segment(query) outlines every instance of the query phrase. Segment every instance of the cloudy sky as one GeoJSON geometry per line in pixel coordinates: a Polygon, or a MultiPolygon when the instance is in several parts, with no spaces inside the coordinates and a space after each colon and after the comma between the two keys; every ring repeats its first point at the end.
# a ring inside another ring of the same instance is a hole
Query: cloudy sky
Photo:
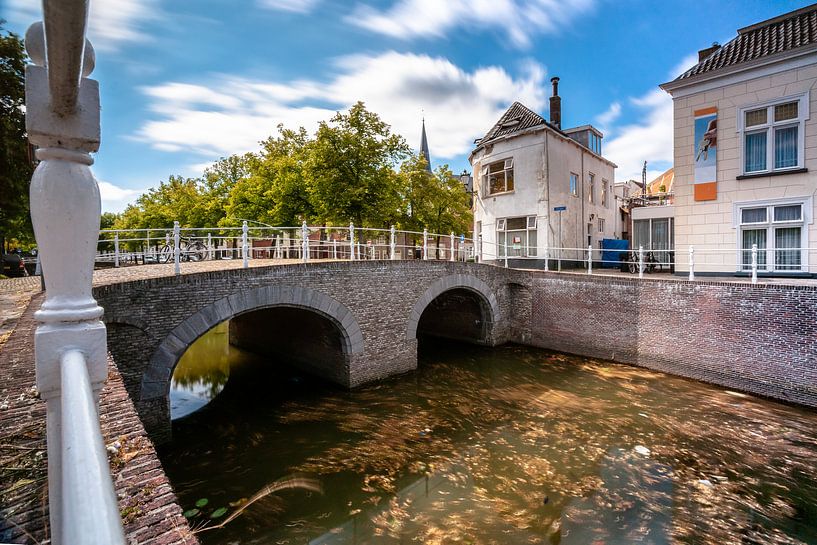
{"type": "MultiPolygon", "coordinates": [[[[641,163],[647,160],[651,177],[672,165],[672,119],[670,98],[657,87],[693,64],[697,50],[733,38],[738,28],[807,5],[809,1],[757,0],[722,0],[712,3],[660,0],[247,0],[91,0],[90,37],[97,51],[97,67],[93,75],[101,84],[103,142],[94,167],[101,184],[104,210],[119,211],[140,192],[173,174],[198,177],[205,166],[225,155],[257,150],[259,141],[274,133],[277,124],[314,130],[316,123],[362,99],[416,149],[419,144],[421,118],[425,116],[433,166],[447,162],[456,173],[468,168],[467,156],[475,139],[483,135],[515,99],[546,116],[550,76],[560,76],[564,127],[593,123],[604,132],[603,154],[618,164],[617,180],[640,177],[641,163]]],[[[22,35],[30,22],[40,18],[37,0],[3,0],[2,16],[10,29],[22,35]]]]}

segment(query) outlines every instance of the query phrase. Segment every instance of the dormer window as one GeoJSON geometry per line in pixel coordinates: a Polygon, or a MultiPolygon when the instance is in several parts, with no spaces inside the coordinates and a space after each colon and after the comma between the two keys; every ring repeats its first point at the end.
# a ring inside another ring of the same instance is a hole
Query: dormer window
{"type": "Polygon", "coordinates": [[[501,128],[505,129],[506,128],[510,128],[515,126],[519,124],[522,118],[521,116],[520,116],[509,119],[501,124],[501,128]]]}

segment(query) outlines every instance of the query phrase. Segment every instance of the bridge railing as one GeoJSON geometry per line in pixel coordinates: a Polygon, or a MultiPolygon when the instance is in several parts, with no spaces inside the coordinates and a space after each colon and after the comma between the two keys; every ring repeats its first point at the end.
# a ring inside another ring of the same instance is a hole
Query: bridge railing
{"type": "Polygon", "coordinates": [[[416,231],[349,226],[302,226],[243,225],[239,227],[188,228],[177,226],[167,229],[107,229],[101,231],[97,242],[96,263],[98,267],[144,264],[178,263],[179,273],[184,262],[229,259],[269,259],[302,261],[317,260],[430,259],[434,260],[465,261],[477,259],[474,241],[462,235],[416,231]]]}

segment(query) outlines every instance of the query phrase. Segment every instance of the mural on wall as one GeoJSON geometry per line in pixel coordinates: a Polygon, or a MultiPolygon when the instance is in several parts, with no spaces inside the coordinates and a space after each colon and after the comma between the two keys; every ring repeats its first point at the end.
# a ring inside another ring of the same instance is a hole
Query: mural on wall
{"type": "Polygon", "coordinates": [[[717,176],[717,109],[713,107],[694,111],[694,175],[693,179],[694,185],[694,197],[696,201],[715,200],[717,196],[716,184],[717,176]]]}

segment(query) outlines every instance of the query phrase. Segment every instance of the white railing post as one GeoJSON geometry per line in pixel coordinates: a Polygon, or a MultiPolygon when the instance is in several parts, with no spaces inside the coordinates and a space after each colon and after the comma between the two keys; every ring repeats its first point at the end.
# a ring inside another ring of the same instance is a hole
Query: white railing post
{"type": "Polygon", "coordinates": [[[428,260],[428,233],[427,229],[424,229],[423,234],[423,260],[428,260]]]}
{"type": "Polygon", "coordinates": [[[350,260],[355,260],[355,235],[354,224],[350,222],[349,229],[349,234],[350,256],[350,260]]]}
{"type": "Polygon", "coordinates": [[[482,234],[478,234],[478,262],[481,263],[483,262],[483,241],[482,234]]]}
{"type": "Polygon", "coordinates": [[[174,275],[180,275],[180,225],[178,221],[174,221],[173,233],[174,249],[174,275]]]}
{"type": "Polygon", "coordinates": [[[396,260],[396,229],[393,224],[390,229],[390,260],[396,260]]]}
{"type": "Polygon", "coordinates": [[[451,261],[455,261],[455,253],[454,249],[455,243],[455,236],[453,232],[451,232],[450,235],[450,250],[451,254],[449,260],[451,261]]]}
{"type": "Polygon", "coordinates": [[[587,261],[588,259],[588,275],[592,275],[592,245],[589,245],[588,248],[587,261]]]}
{"type": "Polygon", "coordinates": [[[117,269],[120,265],[120,258],[119,239],[119,235],[117,231],[114,238],[114,265],[117,269]]]}
{"type": "Polygon", "coordinates": [[[638,265],[639,273],[639,278],[643,278],[644,268],[644,255],[643,246],[639,246],[638,255],[639,267],[638,265]]]}
{"type": "Polygon", "coordinates": [[[757,275],[757,259],[758,249],[757,244],[753,244],[751,251],[751,280],[752,284],[756,284],[758,280],[757,275]]]}
{"type": "Polygon", "coordinates": [[[689,274],[688,281],[695,281],[695,275],[694,270],[695,266],[694,255],[694,249],[691,244],[689,247],[689,274]]]}
{"type": "Polygon", "coordinates": [[[209,261],[214,259],[214,251],[212,245],[212,237],[211,233],[208,233],[207,238],[207,246],[208,250],[207,253],[209,261]]]}
{"type": "Polygon", "coordinates": [[[243,268],[246,269],[249,267],[248,244],[248,225],[247,221],[243,221],[242,226],[242,239],[241,237],[242,248],[243,268]]]}
{"type": "Polygon", "coordinates": [[[333,245],[333,259],[336,260],[337,260],[337,239],[333,239],[332,241],[333,245]]]}
{"type": "Polygon", "coordinates": [[[306,220],[304,220],[301,227],[302,245],[302,260],[305,264],[309,259],[309,231],[306,220]]]}
{"type": "Polygon", "coordinates": [[[99,91],[97,82],[88,78],[94,67],[95,52],[85,37],[88,9],[88,0],[44,0],[45,22],[31,24],[24,40],[33,65],[26,66],[26,130],[29,141],[36,147],[37,166],[30,183],[30,210],[46,289],[44,302],[34,316],[38,324],[34,337],[36,387],[46,406],[49,517],[52,544],[121,545],[125,541],[107,458],[99,446],[104,442],[98,420],[96,398],[108,377],[106,328],[101,320],[103,310],[93,298],[92,281],[101,214],[99,186],[90,168],[100,144],[99,91]],[[84,393],[79,399],[75,394],[81,389],[84,393]],[[80,416],[70,409],[78,408],[80,416]]]}
{"type": "Polygon", "coordinates": [[[544,271],[547,272],[549,271],[549,247],[547,244],[544,248],[544,261],[545,259],[544,266],[544,271]]]}

